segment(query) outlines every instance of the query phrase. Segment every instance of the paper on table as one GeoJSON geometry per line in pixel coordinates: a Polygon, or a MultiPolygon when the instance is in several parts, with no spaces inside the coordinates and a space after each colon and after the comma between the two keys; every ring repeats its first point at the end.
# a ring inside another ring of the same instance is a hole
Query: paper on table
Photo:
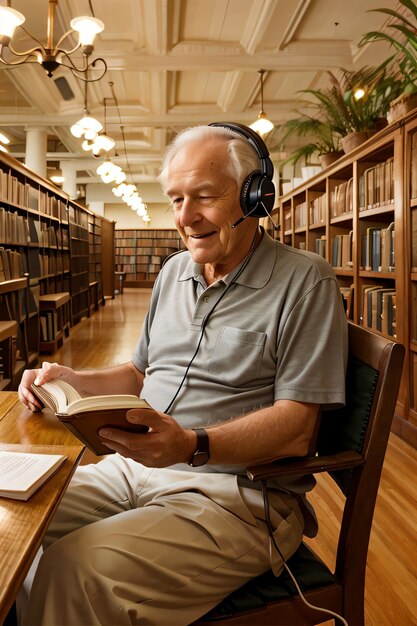
{"type": "Polygon", "coordinates": [[[67,457],[63,455],[58,455],[16,452],[0,451],[0,496],[23,500],[27,500],[58,468],[65,460],[67,457]]]}

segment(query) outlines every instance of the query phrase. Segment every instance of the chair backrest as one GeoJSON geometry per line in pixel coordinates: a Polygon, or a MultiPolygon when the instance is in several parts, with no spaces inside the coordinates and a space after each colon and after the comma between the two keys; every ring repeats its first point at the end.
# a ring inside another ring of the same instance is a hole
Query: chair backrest
{"type": "MultiPolygon", "coordinates": [[[[340,487],[346,497],[337,549],[336,568],[334,574],[304,543],[289,560],[289,564],[308,600],[314,605],[332,610],[343,615],[351,626],[364,625],[364,593],[366,560],[375,502],[399,387],[405,349],[401,345],[349,322],[349,355],[346,382],[346,407],[323,413],[317,438],[318,455],[297,459],[283,459],[277,462],[248,468],[248,474],[255,482],[313,473],[328,472],[340,487]]],[[[263,623],[288,626],[320,623],[328,619],[328,614],[309,608],[301,601],[290,578],[285,572],[277,579],[270,570],[231,594],[207,615],[192,626],[202,626],[211,621],[223,626],[231,624],[253,626],[263,623]]]]}
{"type": "Polygon", "coordinates": [[[356,450],[361,456],[361,463],[352,469],[335,471],[329,473],[345,494],[346,499],[337,553],[336,574],[343,575],[344,580],[355,579],[357,584],[364,583],[367,551],[375,503],[385,454],[398,393],[405,350],[401,345],[349,322],[349,354],[346,381],[346,404],[344,408],[323,413],[317,444],[319,455],[333,454],[347,450],[356,450]]]}

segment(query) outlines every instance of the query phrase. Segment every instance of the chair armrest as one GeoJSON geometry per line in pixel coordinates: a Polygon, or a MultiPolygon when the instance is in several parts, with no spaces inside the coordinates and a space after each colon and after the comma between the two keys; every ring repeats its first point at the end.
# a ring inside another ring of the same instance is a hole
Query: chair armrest
{"type": "Polygon", "coordinates": [[[253,481],[258,481],[267,479],[280,478],[291,476],[300,476],[310,474],[346,469],[358,466],[363,463],[363,458],[358,452],[351,450],[332,455],[284,459],[267,464],[247,467],[247,476],[253,481]]]}

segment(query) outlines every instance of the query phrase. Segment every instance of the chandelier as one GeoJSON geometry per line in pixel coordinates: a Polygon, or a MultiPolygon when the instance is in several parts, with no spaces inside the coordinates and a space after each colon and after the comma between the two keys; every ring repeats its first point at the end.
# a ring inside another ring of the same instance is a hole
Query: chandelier
{"type": "Polygon", "coordinates": [[[94,48],[94,37],[104,29],[104,25],[102,21],[92,17],[84,16],[74,18],[70,23],[70,29],[62,35],[62,36],[54,46],[54,24],[55,10],[59,0],[49,0],[47,26],[47,45],[43,44],[21,25],[26,21],[24,15],[10,7],[11,1],[7,0],[7,7],[0,6],[0,62],[8,66],[17,66],[26,63],[39,63],[45,70],[48,76],[52,77],[55,70],[60,67],[65,67],[71,70],[75,77],[88,82],[93,82],[101,79],[107,71],[107,63],[101,58],[89,61],[94,48]],[[15,30],[18,26],[34,40],[38,45],[26,51],[15,50],[11,43],[15,30]],[[60,47],[65,39],[74,32],[78,32],[79,38],[77,45],[71,49],[67,49],[60,47]],[[71,55],[80,49],[82,53],[83,66],[79,67],[73,62],[71,55]],[[95,68],[99,63],[101,71],[100,76],[94,78],[88,77],[87,71],[95,68]],[[3,54],[6,48],[8,54],[3,54]]]}

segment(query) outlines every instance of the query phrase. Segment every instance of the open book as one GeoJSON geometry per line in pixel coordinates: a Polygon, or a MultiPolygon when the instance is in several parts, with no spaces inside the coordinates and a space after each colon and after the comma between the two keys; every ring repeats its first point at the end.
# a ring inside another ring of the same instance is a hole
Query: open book
{"type": "Polygon", "coordinates": [[[65,455],[47,454],[28,453],[11,451],[0,451],[0,496],[21,500],[28,500],[33,493],[51,476],[56,472],[58,468],[62,465],[67,457],[65,455]]]}
{"type": "Polygon", "coordinates": [[[104,445],[98,433],[99,429],[105,426],[116,428],[132,432],[147,432],[148,427],[140,424],[133,424],[127,421],[126,413],[129,409],[138,408],[151,408],[146,401],[133,395],[108,395],[81,397],[74,387],[62,380],[55,379],[40,386],[32,384],[30,389],[43,405],[51,409],[62,423],[84,444],[97,455],[109,454],[114,452],[104,445]]]}

